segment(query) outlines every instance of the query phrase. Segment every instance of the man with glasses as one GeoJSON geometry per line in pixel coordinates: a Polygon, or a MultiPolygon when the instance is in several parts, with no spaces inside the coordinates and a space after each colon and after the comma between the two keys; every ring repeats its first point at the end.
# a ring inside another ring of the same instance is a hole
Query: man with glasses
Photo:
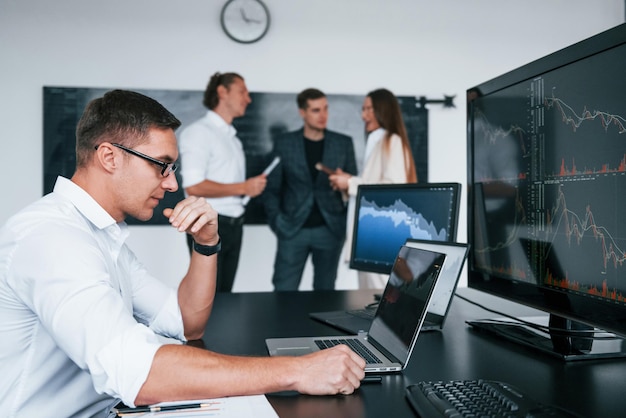
{"type": "Polygon", "coordinates": [[[261,358],[226,356],[179,342],[201,338],[215,298],[216,253],[220,250],[216,213],[203,198],[189,197],[163,212],[174,228],[193,237],[193,250],[188,271],[177,289],[171,289],[150,274],[125,244],[129,232],[124,220],[128,216],[147,221],[166,192],[176,192],[178,185],[174,172],[178,153],[175,131],[181,123],[156,101],[137,93],[116,90],[88,103],[76,129],[77,168],[71,179],[58,177],[54,190],[9,219],[0,232],[0,410],[5,417],[102,417],[120,399],[130,406],[173,400],[254,394],[286,390],[315,394],[352,393],[363,377],[363,361],[344,346],[303,357],[261,358]]]}
{"type": "MultiPolygon", "coordinates": [[[[266,175],[262,174],[246,179],[246,163],[242,145],[232,124],[233,119],[243,116],[251,100],[243,78],[237,73],[215,73],[210,79],[204,93],[203,104],[208,110],[204,116],[184,129],[180,136],[180,148],[182,171],[182,181],[186,196],[202,196],[218,213],[218,222],[222,244],[222,250],[218,256],[217,287],[218,292],[230,292],[233,286],[239,261],[243,232],[245,200],[263,193],[266,183],[266,175]]],[[[187,241],[191,245],[191,237],[187,241]]]]}
{"type": "MultiPolygon", "coordinates": [[[[170,173],[174,173],[178,168],[177,164],[170,162],[170,163],[158,160],[135,150],[116,143],[110,144],[125,151],[131,154],[144,159],[160,167],[161,167],[161,175],[164,177],[168,177],[170,173]]],[[[97,150],[98,146],[93,147],[97,150]]]]}

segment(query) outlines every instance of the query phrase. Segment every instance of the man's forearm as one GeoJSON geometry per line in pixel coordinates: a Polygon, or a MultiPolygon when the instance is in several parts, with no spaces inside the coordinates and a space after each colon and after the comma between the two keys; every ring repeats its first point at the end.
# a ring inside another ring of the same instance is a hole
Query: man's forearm
{"type": "Polygon", "coordinates": [[[167,401],[193,399],[217,398],[226,396],[259,394],[282,390],[294,389],[295,382],[289,381],[294,373],[289,371],[297,368],[294,358],[286,358],[237,357],[224,355],[198,348],[188,346],[164,345],[157,351],[149,374],[136,398],[135,405],[144,405],[167,401]]]}
{"type": "Polygon", "coordinates": [[[198,399],[245,395],[261,394],[289,390],[297,391],[304,394],[319,395],[349,394],[359,387],[364,375],[365,361],[345,345],[340,345],[303,356],[259,357],[228,356],[189,346],[163,345],[155,354],[150,371],[135,400],[136,404],[151,404],[164,401],[198,399]]]}
{"type": "Polygon", "coordinates": [[[217,265],[217,254],[206,256],[192,251],[190,264],[188,272],[179,285],[178,294],[178,300],[183,320],[185,337],[189,339],[198,339],[202,337],[204,330],[212,309],[215,293],[217,265]]]}
{"type": "Polygon", "coordinates": [[[234,196],[241,196],[245,195],[245,182],[237,183],[221,183],[209,180],[205,180],[197,184],[190,186],[185,189],[188,195],[208,198],[212,198],[234,196]]]}

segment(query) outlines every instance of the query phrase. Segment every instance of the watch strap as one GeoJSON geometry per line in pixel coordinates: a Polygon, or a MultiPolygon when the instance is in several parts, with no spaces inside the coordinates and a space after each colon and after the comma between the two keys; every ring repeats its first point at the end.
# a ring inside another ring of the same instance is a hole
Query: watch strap
{"type": "Polygon", "coordinates": [[[209,256],[213,255],[217,253],[221,250],[221,238],[219,238],[217,244],[212,246],[208,245],[204,245],[198,244],[194,239],[193,244],[193,250],[200,254],[207,256],[209,256]]]}

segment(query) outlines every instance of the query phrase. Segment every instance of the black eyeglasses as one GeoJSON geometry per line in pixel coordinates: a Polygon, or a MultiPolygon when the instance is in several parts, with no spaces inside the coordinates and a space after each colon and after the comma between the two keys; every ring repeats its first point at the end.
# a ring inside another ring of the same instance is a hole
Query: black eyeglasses
{"type": "MultiPolygon", "coordinates": [[[[161,175],[166,178],[171,173],[175,172],[179,167],[174,163],[169,163],[162,161],[156,159],[135,150],[116,143],[110,144],[125,151],[133,155],[141,158],[161,167],[161,175]]],[[[95,147],[97,150],[98,146],[95,147]]]]}

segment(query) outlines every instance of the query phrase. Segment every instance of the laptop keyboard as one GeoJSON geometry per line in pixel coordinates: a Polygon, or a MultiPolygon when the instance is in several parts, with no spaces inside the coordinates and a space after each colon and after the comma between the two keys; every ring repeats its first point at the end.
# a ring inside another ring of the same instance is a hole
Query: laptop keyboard
{"type": "Polygon", "coordinates": [[[503,417],[551,417],[556,418],[577,417],[577,415],[555,406],[542,404],[534,400],[518,389],[500,381],[478,380],[450,380],[452,381],[422,382],[407,386],[406,395],[411,405],[421,416],[436,417],[503,417]]]}
{"type": "Polygon", "coordinates": [[[337,345],[342,344],[348,345],[349,347],[359,355],[369,364],[379,364],[383,362],[363,344],[360,340],[356,339],[325,339],[323,340],[314,340],[318,347],[322,349],[330,348],[337,345]]]}

